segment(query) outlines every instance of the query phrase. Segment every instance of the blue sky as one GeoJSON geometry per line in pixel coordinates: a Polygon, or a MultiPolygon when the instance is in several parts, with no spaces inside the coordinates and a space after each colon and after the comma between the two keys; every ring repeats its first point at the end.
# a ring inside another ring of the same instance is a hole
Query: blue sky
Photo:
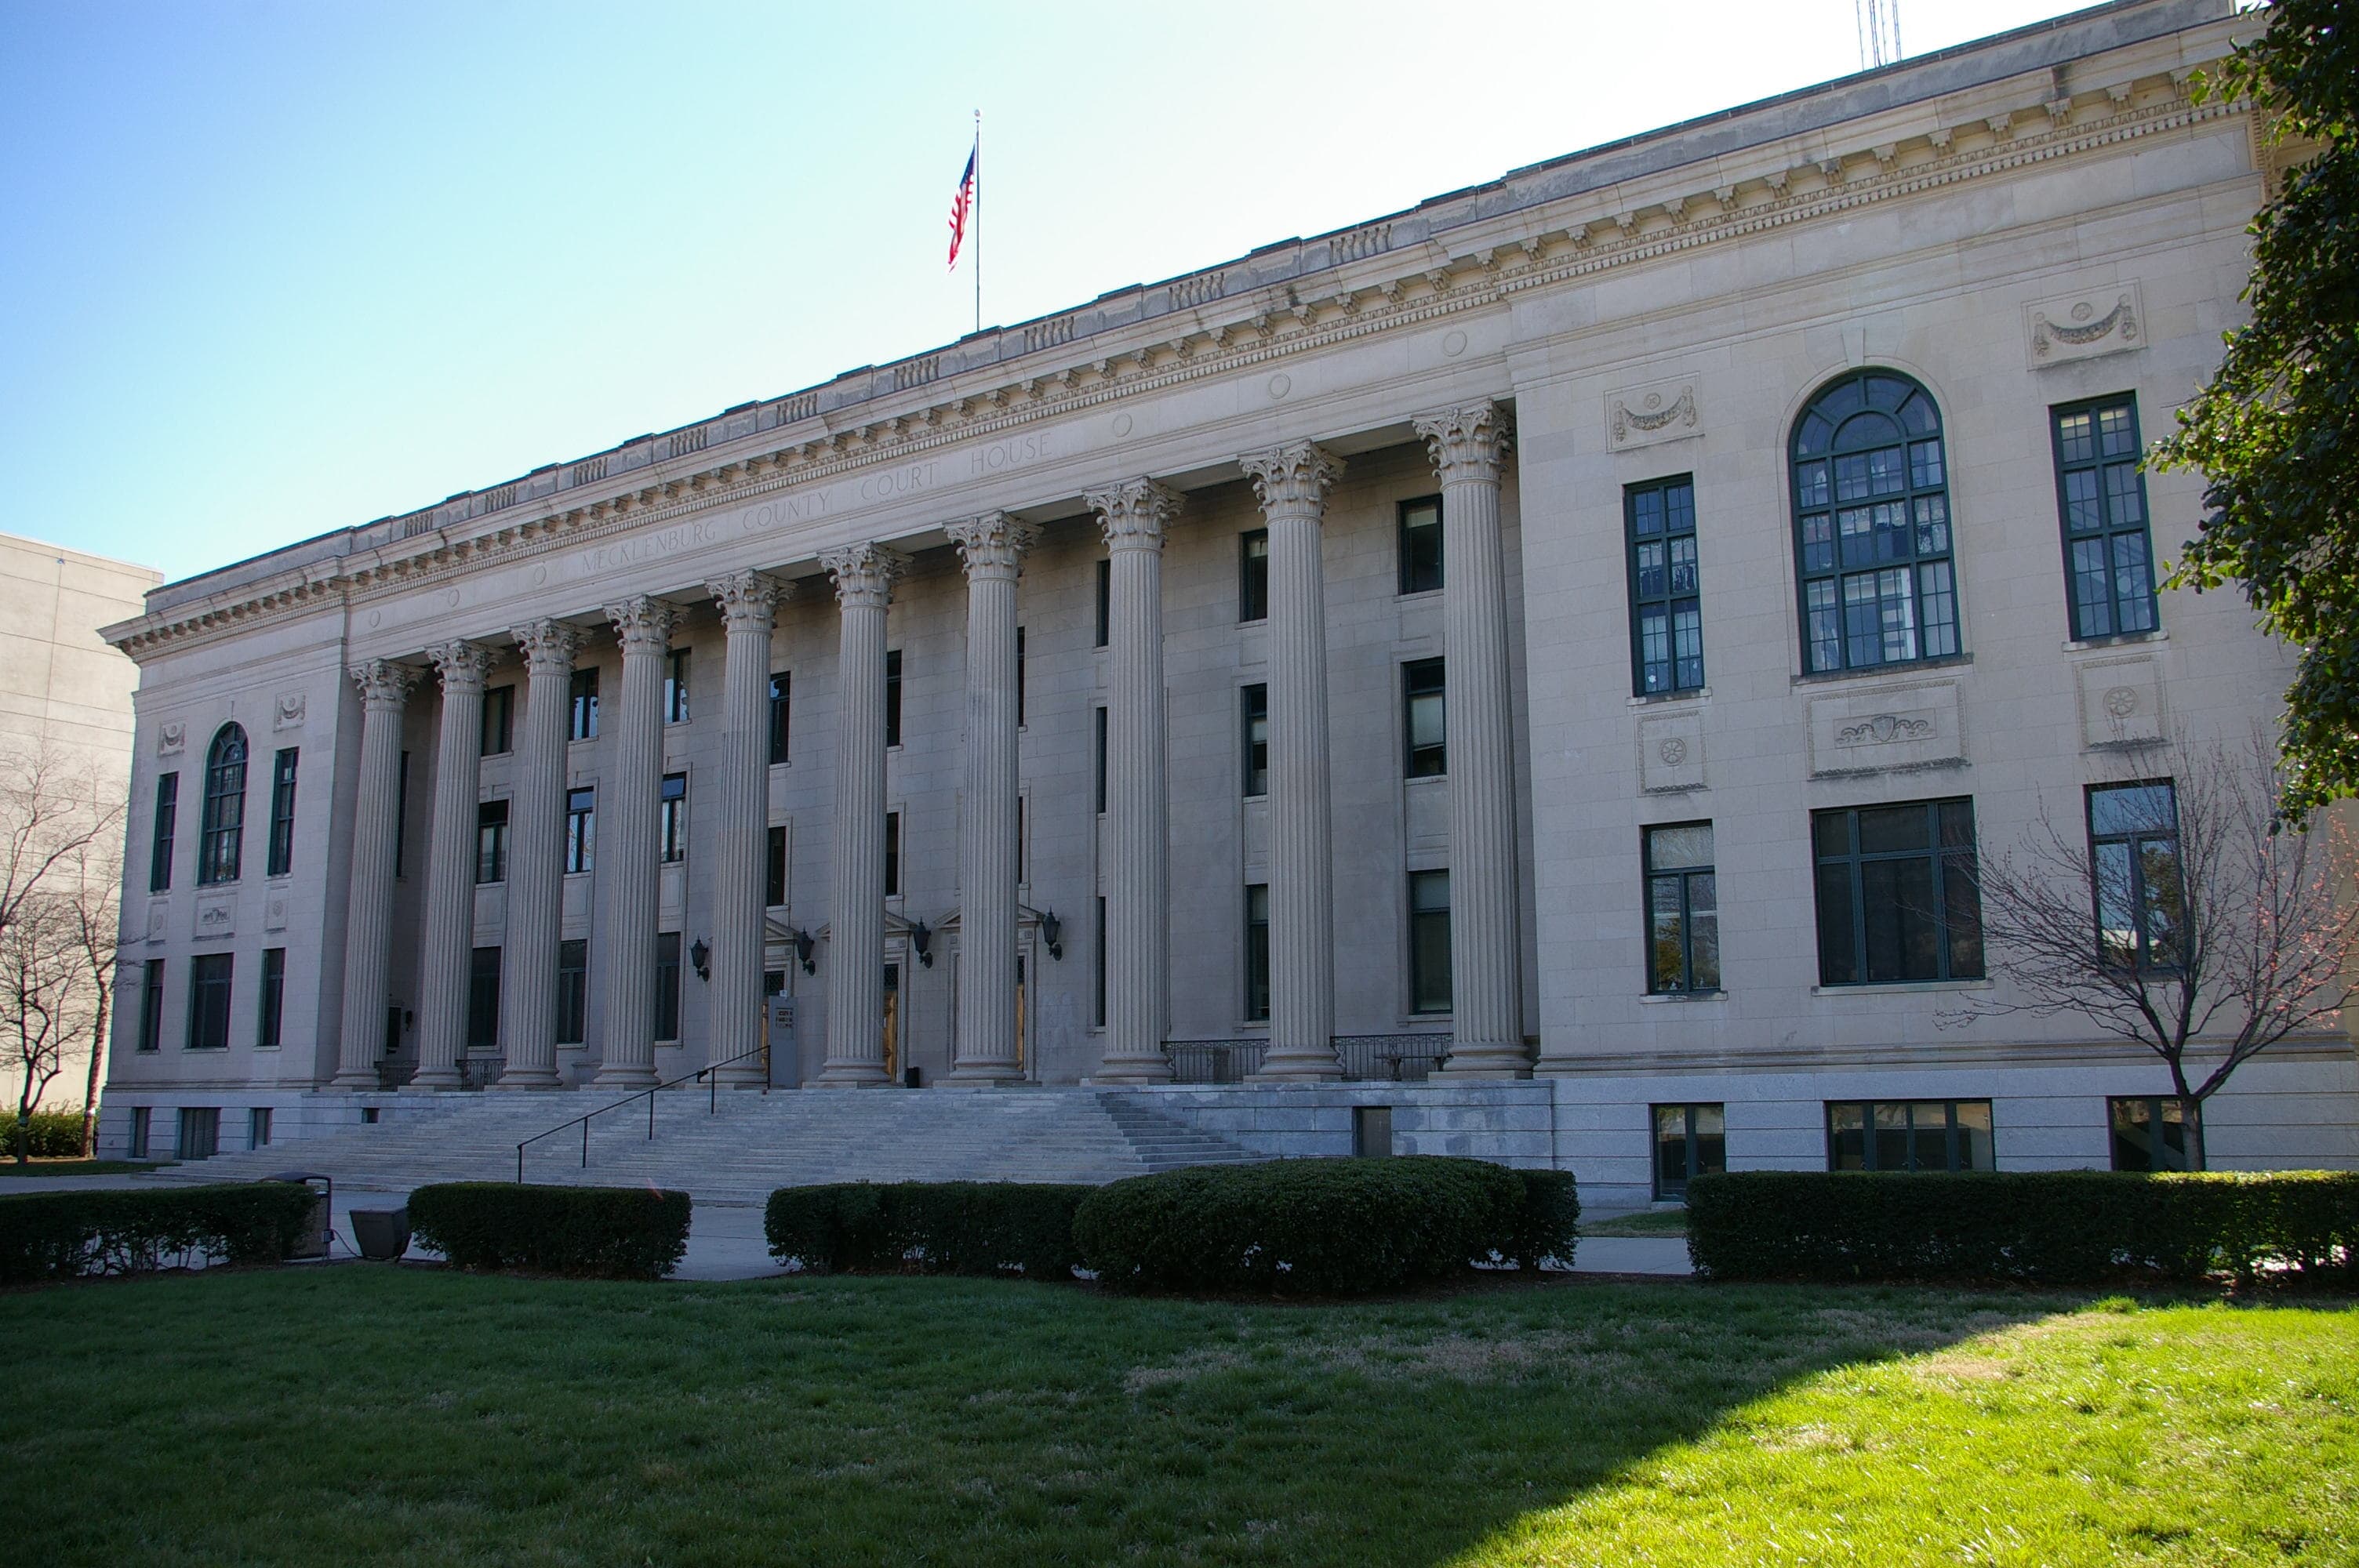
{"type": "MultiPolygon", "coordinates": [[[[947,210],[978,106],[984,112],[984,323],[1007,323],[1388,211],[1526,164],[1856,70],[1854,0],[1669,5],[1300,5],[1201,0],[1180,7],[730,5],[201,3],[170,5],[0,0],[0,459],[10,477],[0,528],[189,574],[951,340],[973,327],[971,277],[943,270],[947,210]]],[[[1901,0],[1903,45],[1918,54],[2073,8],[2042,0],[1901,0]]]]}

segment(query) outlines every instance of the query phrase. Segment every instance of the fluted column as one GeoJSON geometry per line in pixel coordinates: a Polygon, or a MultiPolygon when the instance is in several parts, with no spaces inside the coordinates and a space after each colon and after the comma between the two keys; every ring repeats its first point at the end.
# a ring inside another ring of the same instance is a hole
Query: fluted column
{"type": "Polygon", "coordinates": [[[619,703],[606,711],[614,718],[613,767],[602,771],[599,795],[600,914],[605,931],[602,1017],[603,1055],[594,1082],[603,1087],[643,1087],[657,1081],[653,1065],[660,845],[658,806],[662,768],[662,678],[674,616],[672,605],[647,596],[636,596],[605,609],[623,652],[619,703]]]}
{"type": "Polygon", "coordinates": [[[555,1088],[560,1081],[556,1067],[557,996],[564,881],[563,839],[572,667],[582,636],[577,627],[541,619],[512,633],[525,657],[527,679],[524,714],[516,739],[516,784],[512,802],[503,963],[502,1018],[507,1054],[499,1088],[555,1088]]]}
{"type": "Polygon", "coordinates": [[[885,672],[887,610],[893,583],[906,568],[907,557],[881,545],[866,543],[825,553],[821,562],[833,579],[840,604],[839,728],[827,981],[827,1054],[816,1083],[828,1087],[886,1084],[882,1036],[885,867],[885,672]]]}
{"type": "Polygon", "coordinates": [[[1260,1077],[1283,1080],[1340,1078],[1341,1065],[1333,1043],[1333,990],[1331,799],[1321,535],[1325,495],[1342,471],[1342,462],[1307,440],[1240,458],[1260,497],[1269,533],[1269,700],[1271,1034],[1260,1077]]]}
{"type": "Polygon", "coordinates": [[[394,902],[402,717],[417,670],[377,658],[351,666],[349,673],[360,688],[363,700],[362,737],[346,908],[346,943],[338,1068],[331,1086],[344,1089],[374,1089],[388,996],[389,949],[394,902]]]}
{"type": "Polygon", "coordinates": [[[1418,417],[1413,426],[1427,442],[1442,491],[1445,575],[1444,600],[1447,782],[1450,814],[1450,904],[1453,1038],[1446,1072],[1489,1078],[1529,1076],[1530,1063],[1521,1029],[1520,957],[1514,761],[1505,568],[1499,523],[1499,480],[1509,433],[1497,408],[1488,400],[1418,417]]]}
{"type": "Polygon", "coordinates": [[[1032,527],[996,512],[950,526],[947,532],[961,552],[968,579],[967,665],[964,723],[965,767],[962,799],[958,1022],[950,1082],[1004,1083],[1019,1078],[1016,982],[1017,741],[1016,588],[1022,558],[1038,536],[1032,527]]]}
{"type": "Polygon", "coordinates": [[[707,584],[723,614],[727,634],[715,842],[711,971],[712,999],[708,1061],[729,1064],[717,1069],[726,1084],[759,1084],[765,1065],[755,1054],[761,1044],[765,944],[764,882],[768,800],[768,685],[776,606],[792,589],[765,574],[748,571],[719,578],[707,584]]]}
{"type": "Polygon", "coordinates": [[[1094,1082],[1166,1082],[1173,1076],[1162,1038],[1169,989],[1169,937],[1168,882],[1169,801],[1160,567],[1167,529],[1182,504],[1180,493],[1150,479],[1138,478],[1086,497],[1104,534],[1110,557],[1109,673],[1107,721],[1106,1026],[1103,1055],[1094,1082]]]}
{"type": "Polygon", "coordinates": [[[491,651],[469,641],[451,641],[427,650],[440,675],[442,693],[428,864],[419,1018],[419,1065],[411,1085],[423,1089],[454,1089],[462,1085],[456,1062],[464,1050],[471,989],[476,821],[480,793],[482,702],[491,651]]]}

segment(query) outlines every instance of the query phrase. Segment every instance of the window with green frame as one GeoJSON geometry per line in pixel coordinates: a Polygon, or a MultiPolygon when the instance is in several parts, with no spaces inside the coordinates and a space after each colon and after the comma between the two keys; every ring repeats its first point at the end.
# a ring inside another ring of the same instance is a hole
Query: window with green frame
{"type": "Polygon", "coordinates": [[[1625,500],[1629,557],[1634,694],[1641,696],[1701,689],[1704,683],[1694,501],[1691,477],[1682,476],[1625,488],[1625,500]]]}
{"type": "Polygon", "coordinates": [[[1995,1167],[1991,1101],[1984,1100],[1826,1102],[1828,1167],[1831,1171],[1940,1172],[1992,1171],[1995,1167]]]}
{"type": "Polygon", "coordinates": [[[2169,780],[2091,787],[2087,793],[2088,825],[2099,956],[2107,966],[2169,970],[2181,963],[2187,934],[2175,790],[2169,780]]]}
{"type": "Polygon", "coordinates": [[[1440,590],[1444,581],[1442,502],[1440,496],[1430,496],[1399,503],[1397,512],[1398,593],[1405,595],[1440,590]]]}
{"type": "Polygon", "coordinates": [[[1715,1103],[1658,1104],[1652,1107],[1656,1154],[1654,1195],[1659,1200],[1683,1200],[1691,1176],[1726,1170],[1724,1104],[1715,1103]]]}
{"type": "Polygon", "coordinates": [[[1980,979],[1984,972],[1972,800],[1954,798],[1817,812],[1812,818],[1821,984],[1830,986],[1980,979]]]}
{"type": "Polygon", "coordinates": [[[2113,1098],[2107,1100],[2112,1170],[2135,1172],[2186,1171],[2191,1168],[2185,1103],[2176,1096],[2113,1098]]]}
{"type": "Polygon", "coordinates": [[[1805,668],[1810,673],[1831,673],[1951,656],[1961,651],[1940,416],[1929,392],[1896,371],[1871,369],[1841,376],[1815,395],[1796,423],[1791,440],[1791,470],[1805,668]]]}
{"type": "Polygon", "coordinates": [[[2051,428],[2072,637],[2082,640],[2151,632],[2158,620],[2135,397],[2123,395],[2052,408],[2051,428]]]}
{"type": "Polygon", "coordinates": [[[1644,828],[1642,837],[1647,886],[1649,960],[1647,990],[1652,994],[1710,993],[1721,988],[1712,827],[1709,821],[1644,828]]]}

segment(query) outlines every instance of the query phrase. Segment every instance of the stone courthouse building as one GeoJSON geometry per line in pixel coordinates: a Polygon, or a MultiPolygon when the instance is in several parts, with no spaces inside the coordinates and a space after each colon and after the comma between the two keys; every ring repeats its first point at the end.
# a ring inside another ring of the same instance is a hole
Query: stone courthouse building
{"type": "MultiPolygon", "coordinates": [[[[1270,1151],[1348,1150],[1354,1110],[1387,1112],[1393,1145],[1565,1163],[1592,1189],[1641,1199],[1711,1165],[2047,1168],[2173,1160],[2159,1065],[2071,1021],[1994,1015],[1969,878],[1977,856],[2022,840],[2047,800],[2097,825],[2150,741],[2238,735],[2273,709],[2291,665],[2234,594],[2157,594],[2156,568],[2197,525],[2200,483],[2134,461],[2215,366],[2272,174],[2245,111],[2190,98],[2190,76],[2262,25],[2212,0],[2130,0],[1521,169],[1386,217],[954,343],[162,587],[108,636],[140,663],[122,1011],[106,1127],[112,1152],[199,1152],[353,1122],[434,1090],[615,1091],[718,1064],[723,1080],[788,1087],[1136,1086],[1164,1111],[1270,1151]]],[[[2237,1166],[2359,1164],[2351,1041],[2299,1039],[2243,1070],[2210,1118],[2214,1160],[2237,1166]]]]}

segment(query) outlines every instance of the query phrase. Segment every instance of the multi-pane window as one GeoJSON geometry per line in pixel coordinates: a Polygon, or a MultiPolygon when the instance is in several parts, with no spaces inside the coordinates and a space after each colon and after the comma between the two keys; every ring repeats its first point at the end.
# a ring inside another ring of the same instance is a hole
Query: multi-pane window
{"type": "Polygon", "coordinates": [[[2182,962],[2187,931],[2174,785],[2169,780],[2091,788],[2086,797],[2099,955],[2106,964],[2119,968],[2169,968],[2182,962]]]}
{"type": "Polygon", "coordinates": [[[1625,499],[1628,538],[1635,692],[1641,696],[1701,689],[1704,683],[1695,512],[1691,479],[1684,476],[1625,489],[1625,499]]]}
{"type": "Polygon", "coordinates": [[[658,932],[657,942],[656,1009],[655,1038],[669,1042],[679,1038],[681,968],[681,947],[679,932],[658,932]]]}
{"type": "Polygon", "coordinates": [[[505,881],[508,845],[510,805],[506,799],[480,802],[477,816],[477,846],[474,881],[480,885],[505,881]]]}
{"type": "Polygon", "coordinates": [[[1244,532],[1239,537],[1239,622],[1244,622],[1264,620],[1268,616],[1269,535],[1266,528],[1244,532]]]}
{"type": "Polygon", "coordinates": [[[1655,1196],[1659,1199],[1683,1199],[1691,1176],[1726,1170],[1724,1106],[1719,1103],[1658,1104],[1652,1108],[1655,1151],[1655,1196]]]}
{"type": "Polygon", "coordinates": [[[1242,789],[1246,797],[1263,796],[1268,794],[1268,687],[1258,682],[1240,688],[1241,701],[1242,789]]]}
{"type": "Polygon", "coordinates": [[[1093,944],[1095,957],[1093,1026],[1103,1028],[1107,1022],[1107,952],[1108,930],[1105,898],[1102,895],[1095,898],[1093,944]]]}
{"type": "Polygon", "coordinates": [[[788,829],[784,825],[767,827],[766,848],[765,905],[771,908],[782,907],[788,903],[788,829]]]}
{"type": "Polygon", "coordinates": [[[166,892],[170,888],[177,821],[178,775],[176,772],[162,774],[158,778],[152,836],[149,881],[151,892],[166,892]]]}
{"type": "Polygon", "coordinates": [[[1821,982],[1832,986],[1982,978],[1984,964],[1972,802],[1956,798],[1813,813],[1812,816],[1821,982]]]}
{"type": "Polygon", "coordinates": [[[791,677],[789,672],[780,671],[772,673],[769,680],[768,738],[767,760],[770,765],[785,764],[789,761],[789,725],[791,703],[791,677]]]}
{"type": "Polygon", "coordinates": [[[1452,1001],[1449,881],[1448,871],[1412,871],[1409,876],[1409,929],[1408,934],[1410,1011],[1418,1013],[1449,1012],[1452,1001]]]}
{"type": "Polygon", "coordinates": [[[240,873],[247,748],[245,733],[241,726],[231,722],[218,730],[208,752],[201,818],[198,881],[201,886],[236,881],[240,873]]]}
{"type": "Polygon", "coordinates": [[[588,959],[588,942],[584,939],[565,939],[559,943],[557,1020],[557,1044],[580,1044],[585,1041],[588,959]]]}
{"type": "Polygon", "coordinates": [[[1995,1169],[1991,1106],[1988,1100],[1826,1102],[1828,1166],[1832,1171],[1941,1172],[1989,1171],[1995,1169]]]}
{"type": "Polygon", "coordinates": [[[152,1118],[152,1107],[136,1107],[132,1108],[129,1153],[132,1158],[143,1160],[149,1158],[152,1118]]]}
{"type": "Polygon", "coordinates": [[[1266,1020],[1270,1015],[1270,911],[1268,884],[1248,884],[1245,890],[1245,1017],[1254,1020],[1266,1020]]]}
{"type": "Polygon", "coordinates": [[[273,1122],[273,1108],[268,1107],[253,1107],[248,1109],[248,1148],[257,1150],[267,1146],[272,1142],[273,1122]]]}
{"type": "Polygon", "coordinates": [[[669,649],[667,653],[661,698],[664,722],[668,724],[686,723],[690,716],[690,697],[689,676],[690,652],[686,649],[669,649]]]}
{"type": "Polygon", "coordinates": [[[229,954],[204,954],[191,958],[190,997],[186,1047],[190,1050],[225,1050],[230,1044],[229,1028],[234,959],[229,954]]]}
{"type": "Polygon", "coordinates": [[[1443,587],[1443,552],[1442,503],[1440,497],[1426,497],[1399,503],[1397,526],[1398,590],[1404,595],[1438,590],[1443,587]]]}
{"type": "Polygon", "coordinates": [[[480,730],[480,752],[484,756],[503,754],[512,750],[516,687],[511,684],[489,688],[483,695],[480,730]]]}
{"type": "Polygon", "coordinates": [[[2143,1172],[2187,1171],[2192,1168],[2185,1102],[2178,1097],[2114,1097],[2107,1101],[2112,1170],[2143,1172]]]}
{"type": "Polygon", "coordinates": [[[1093,709],[1093,810],[1099,814],[1106,813],[1108,805],[1109,708],[1099,707],[1093,709]]]}
{"type": "Polygon", "coordinates": [[[283,946],[263,949],[260,995],[255,1044],[259,1048],[275,1048],[281,1045],[285,984],[286,950],[283,946]]]}
{"type": "Polygon", "coordinates": [[[178,1137],[176,1155],[181,1162],[212,1159],[219,1151],[220,1108],[184,1108],[178,1111],[178,1137]]]}
{"type": "Polygon", "coordinates": [[[1015,661],[1016,666],[1016,723],[1019,729],[1025,726],[1027,718],[1026,704],[1027,648],[1026,629],[1019,625],[1016,630],[1015,661]]]}
{"type": "Polygon", "coordinates": [[[1649,947],[1648,991],[1657,994],[1710,992],[1720,989],[1720,962],[1712,826],[1706,822],[1645,828],[1644,834],[1649,947]]]}
{"type": "Polygon", "coordinates": [[[584,668],[572,671],[570,682],[570,739],[576,741],[595,739],[599,732],[599,672],[594,668],[584,668]]]}
{"type": "Polygon", "coordinates": [[[889,650],[886,655],[885,698],[886,728],[886,743],[889,748],[902,743],[902,654],[900,650],[889,650]]]}
{"type": "Polygon", "coordinates": [[[595,787],[569,789],[566,805],[565,870],[568,874],[590,872],[594,865],[595,787]]]}
{"type": "Polygon", "coordinates": [[[266,856],[266,874],[274,877],[287,875],[290,871],[294,834],[299,752],[295,747],[277,750],[274,760],[270,825],[266,856]]]}
{"type": "Polygon", "coordinates": [[[886,813],[885,824],[885,893],[888,896],[897,896],[901,892],[902,814],[897,811],[886,813]]]}
{"type": "Polygon", "coordinates": [[[495,1051],[498,1041],[503,948],[495,945],[472,948],[467,1015],[466,1049],[475,1052],[495,1051]]]}
{"type": "Polygon", "coordinates": [[[410,753],[406,749],[400,752],[397,774],[395,825],[395,873],[397,879],[405,875],[408,809],[408,789],[410,769],[410,753]]]}
{"type": "Polygon", "coordinates": [[[687,847],[686,797],[688,793],[686,773],[668,773],[661,778],[659,799],[659,827],[660,859],[665,863],[676,863],[684,860],[687,847]]]}
{"type": "Polygon", "coordinates": [[[2073,637],[2086,639],[2153,631],[2158,622],[2135,399],[2125,395],[2053,409],[2052,430],[2073,637]]]}
{"type": "Polygon", "coordinates": [[[1438,658],[1412,661],[1402,666],[1406,777],[1414,778],[1441,776],[1446,773],[1446,708],[1444,660],[1438,658]]]}
{"type": "Polygon", "coordinates": [[[1112,566],[1110,558],[1102,558],[1095,563],[1094,595],[1095,614],[1093,647],[1106,647],[1110,642],[1112,566]]]}
{"type": "Polygon", "coordinates": [[[136,1050],[143,1053],[153,1053],[159,1050],[165,1004],[165,961],[159,958],[145,960],[143,971],[142,1006],[139,1017],[136,1050]]]}
{"type": "Polygon", "coordinates": [[[1814,674],[1951,656],[1960,651],[1951,524],[1940,414],[1930,394],[1896,372],[1873,370],[1846,374],[1822,390],[1804,411],[1793,432],[1791,456],[1806,668],[1814,674]]]}

